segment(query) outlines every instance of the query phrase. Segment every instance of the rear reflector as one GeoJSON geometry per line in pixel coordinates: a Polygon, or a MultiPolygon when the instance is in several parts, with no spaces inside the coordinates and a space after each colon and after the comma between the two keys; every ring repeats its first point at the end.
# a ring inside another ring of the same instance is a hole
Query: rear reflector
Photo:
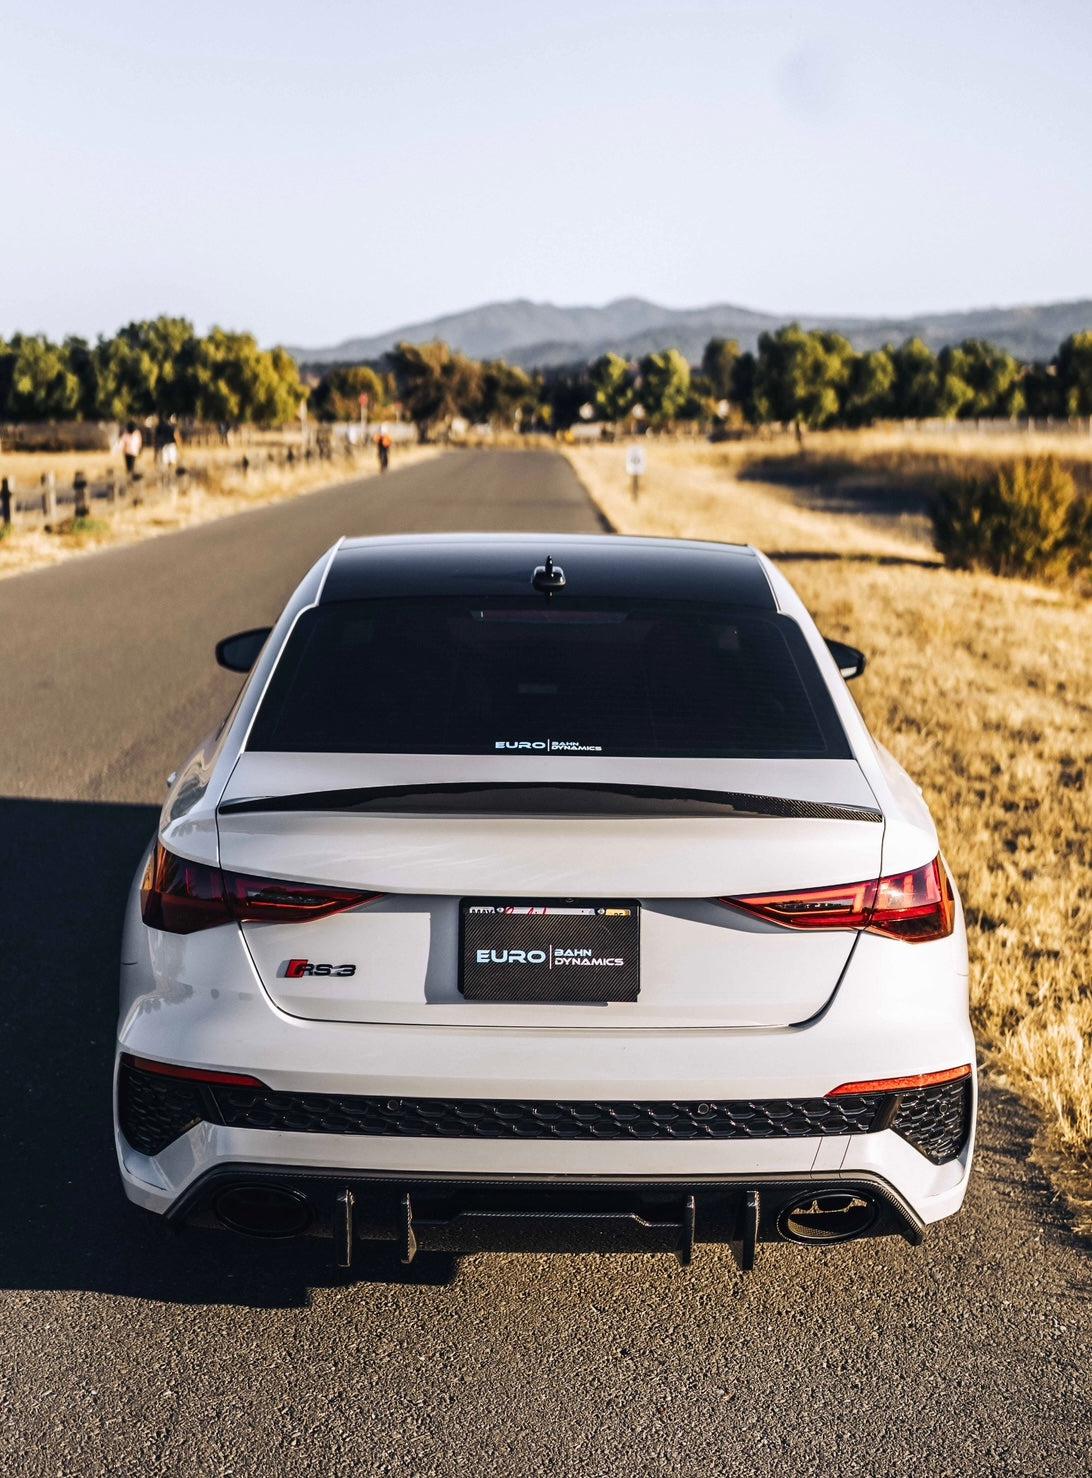
{"type": "Polygon", "coordinates": [[[969,1063],[950,1069],[900,1077],[844,1083],[831,1090],[824,1097],[885,1093],[912,1090],[956,1081],[971,1077],[972,1068],[969,1063]]]}
{"type": "Polygon", "coordinates": [[[740,897],[722,898],[717,901],[789,928],[804,930],[858,930],[918,943],[948,937],[954,930],[955,904],[950,880],[939,856],[930,863],[917,869],[865,882],[740,897]]]}
{"type": "Polygon", "coordinates": [[[376,901],[383,894],[246,875],[179,858],[157,844],[142,879],[141,910],[144,924],[171,933],[187,934],[233,921],[304,922],[376,901]]]}
{"type": "Polygon", "coordinates": [[[266,1086],[261,1080],[249,1075],[186,1067],[143,1058],[124,1053],[121,1060],[131,1067],[142,1071],[166,1077],[219,1085],[262,1088],[266,1086]]]}

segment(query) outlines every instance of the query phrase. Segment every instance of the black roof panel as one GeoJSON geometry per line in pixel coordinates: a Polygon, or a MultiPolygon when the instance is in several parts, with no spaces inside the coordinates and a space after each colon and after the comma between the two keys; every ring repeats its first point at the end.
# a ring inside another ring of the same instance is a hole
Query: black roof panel
{"type": "Polygon", "coordinates": [[[344,541],[333,560],[322,593],[322,602],[410,595],[527,595],[533,593],[532,576],[548,555],[566,572],[563,598],[636,597],[691,600],[767,610],[777,607],[761,564],[750,547],[706,542],[603,535],[495,535],[467,534],[380,537],[344,541]]]}

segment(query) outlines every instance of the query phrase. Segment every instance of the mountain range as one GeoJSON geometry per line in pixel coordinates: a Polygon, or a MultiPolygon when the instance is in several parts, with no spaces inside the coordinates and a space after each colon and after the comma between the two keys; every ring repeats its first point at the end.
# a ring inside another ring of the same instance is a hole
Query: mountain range
{"type": "Polygon", "coordinates": [[[496,302],[370,336],[354,337],[325,348],[292,348],[290,352],[305,366],[375,360],[401,340],[418,343],[439,339],[475,358],[501,358],[526,368],[542,368],[586,361],[610,350],[630,359],[668,347],[678,347],[692,362],[697,362],[709,337],[736,338],[744,348],[754,349],[759,334],[795,320],[810,328],[837,329],[861,350],[919,335],[933,349],[968,338],[988,339],[1025,359],[1049,359],[1069,333],[1092,327],[1092,300],[883,318],[805,314],[769,314],[725,303],[690,309],[669,308],[638,297],[625,297],[601,306],[562,306],[523,299],[496,302]]]}

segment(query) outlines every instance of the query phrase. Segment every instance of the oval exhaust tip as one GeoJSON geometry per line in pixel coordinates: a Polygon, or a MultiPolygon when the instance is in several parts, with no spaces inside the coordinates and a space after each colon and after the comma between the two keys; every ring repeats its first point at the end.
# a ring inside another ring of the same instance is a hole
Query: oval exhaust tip
{"type": "Polygon", "coordinates": [[[243,1184],[221,1190],[213,1201],[213,1211],[223,1225],[231,1230],[257,1237],[272,1238],[291,1238],[304,1232],[311,1223],[313,1212],[307,1197],[300,1192],[283,1187],[258,1184],[243,1184]]]}
{"type": "Polygon", "coordinates": [[[815,1245],[845,1242],[864,1235],[871,1229],[877,1219],[877,1206],[873,1198],[850,1192],[819,1191],[808,1193],[782,1210],[777,1219],[777,1230],[785,1240],[815,1245]]]}

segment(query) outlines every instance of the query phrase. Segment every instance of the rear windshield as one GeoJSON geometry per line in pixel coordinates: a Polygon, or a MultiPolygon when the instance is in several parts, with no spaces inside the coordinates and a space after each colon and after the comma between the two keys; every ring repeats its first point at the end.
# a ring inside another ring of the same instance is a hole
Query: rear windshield
{"type": "Polygon", "coordinates": [[[559,600],[448,598],[346,601],[305,611],[289,638],[258,710],[248,742],[249,750],[356,753],[530,754],[713,757],[848,757],[849,750],[830,698],[799,627],[785,615],[672,601],[582,601],[578,607],[559,600]]]}

